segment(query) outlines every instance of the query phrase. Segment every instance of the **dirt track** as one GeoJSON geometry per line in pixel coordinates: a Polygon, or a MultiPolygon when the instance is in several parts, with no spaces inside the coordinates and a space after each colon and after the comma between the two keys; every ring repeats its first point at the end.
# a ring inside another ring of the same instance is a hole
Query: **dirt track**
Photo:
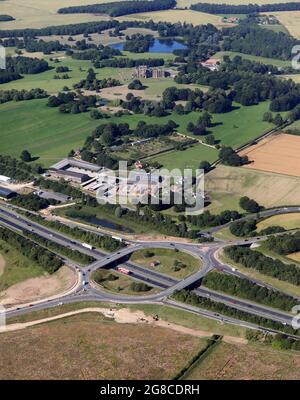
{"type": "MultiPolygon", "coordinates": [[[[77,310],[47,318],[28,322],[11,324],[4,327],[0,327],[0,333],[2,333],[20,330],[37,325],[83,313],[101,313],[106,317],[114,319],[115,322],[120,323],[138,323],[149,324],[165,328],[171,329],[184,334],[187,334],[201,338],[202,337],[207,337],[213,335],[213,332],[202,331],[185,327],[172,323],[167,322],[163,320],[154,320],[151,316],[147,316],[141,311],[131,311],[125,308],[117,310],[118,309],[99,308],[95,307],[93,308],[89,308],[77,310]]],[[[224,336],[224,341],[231,343],[247,343],[247,340],[238,337],[224,336]]]]}

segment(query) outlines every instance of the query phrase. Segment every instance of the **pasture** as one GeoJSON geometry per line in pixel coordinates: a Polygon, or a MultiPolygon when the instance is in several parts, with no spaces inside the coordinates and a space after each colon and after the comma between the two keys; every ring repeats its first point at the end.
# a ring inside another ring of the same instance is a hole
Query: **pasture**
{"type": "MultiPolygon", "coordinates": [[[[17,102],[9,102],[0,106],[0,115],[2,126],[0,137],[2,141],[1,150],[2,154],[9,154],[18,158],[23,149],[27,149],[35,156],[39,157],[39,161],[47,167],[68,154],[71,149],[81,148],[85,139],[95,127],[103,122],[91,119],[89,113],[72,115],[59,113],[57,108],[46,107],[47,99],[17,102]]],[[[213,121],[216,125],[210,130],[221,143],[236,147],[251,139],[255,138],[265,130],[269,129],[271,125],[261,121],[263,112],[268,109],[268,103],[263,103],[258,106],[248,107],[243,107],[230,113],[214,115],[213,121]]],[[[186,150],[167,153],[150,159],[160,161],[166,167],[195,167],[203,160],[213,161],[217,159],[218,151],[213,148],[200,144],[186,150]]],[[[142,114],[128,115],[121,117],[112,117],[106,121],[118,123],[127,122],[133,129],[141,119],[149,124],[165,124],[171,119],[178,124],[177,131],[182,134],[189,135],[186,128],[189,121],[196,122],[200,115],[199,111],[184,115],[173,114],[163,117],[150,117],[142,114]]]]}
{"type": "MultiPolygon", "coordinates": [[[[8,90],[13,89],[20,90],[24,89],[29,90],[33,88],[41,88],[45,90],[50,94],[60,92],[65,85],[72,89],[73,85],[81,80],[86,78],[87,72],[89,68],[93,68],[97,74],[97,79],[102,79],[112,77],[123,83],[127,84],[132,81],[132,68],[112,68],[108,67],[98,69],[94,68],[92,62],[87,60],[77,60],[60,53],[56,53],[49,56],[46,56],[41,53],[24,53],[24,56],[42,58],[46,60],[53,69],[38,74],[28,75],[24,75],[23,79],[14,81],[1,85],[1,90],[8,90]],[[70,71],[66,73],[70,79],[54,79],[54,75],[56,75],[55,68],[59,66],[63,66],[68,67],[70,71]],[[58,62],[52,61],[49,59],[57,59],[58,62]]],[[[147,88],[144,95],[155,96],[161,96],[165,88],[169,86],[178,86],[169,78],[159,80],[147,79],[147,88]]],[[[160,53],[159,55],[154,53],[143,53],[135,54],[123,51],[124,57],[136,59],[141,58],[164,58],[167,62],[175,57],[171,54],[160,53]]],[[[108,92],[108,98],[114,98],[117,96],[111,96],[110,93],[118,92],[118,87],[105,89],[104,93],[108,92]]]]}
{"type": "Polygon", "coordinates": [[[246,168],[271,172],[295,176],[300,177],[300,136],[284,134],[274,135],[243,151],[239,154],[248,156],[250,163],[243,167],[246,168]]]}
{"type": "Polygon", "coordinates": [[[150,159],[152,162],[156,162],[160,163],[164,167],[171,170],[175,168],[178,168],[182,170],[185,168],[195,169],[199,167],[200,162],[204,160],[211,162],[215,161],[218,157],[218,151],[210,147],[199,144],[182,151],[172,151],[155,156],[150,159]]]}

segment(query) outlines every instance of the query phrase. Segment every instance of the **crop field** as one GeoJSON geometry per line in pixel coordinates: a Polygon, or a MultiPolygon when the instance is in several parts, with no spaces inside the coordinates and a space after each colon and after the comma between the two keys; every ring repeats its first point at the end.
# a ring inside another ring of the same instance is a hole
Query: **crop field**
{"type": "Polygon", "coordinates": [[[248,168],[290,175],[300,177],[300,136],[284,134],[280,134],[266,139],[255,145],[241,152],[241,155],[247,155],[251,163],[244,166],[244,168],[248,168]]]}
{"type": "Polygon", "coordinates": [[[145,267],[159,272],[165,274],[172,276],[179,279],[183,279],[199,270],[201,262],[199,260],[188,254],[183,252],[175,252],[174,250],[164,249],[148,249],[135,252],[131,257],[130,260],[137,264],[145,267]],[[175,268],[178,263],[181,263],[182,267],[177,270],[175,268]],[[157,262],[157,266],[153,267],[149,264],[157,262]]]}
{"type": "MultiPolygon", "coordinates": [[[[12,16],[17,20],[6,22],[1,22],[1,29],[37,28],[47,27],[53,25],[61,25],[93,21],[98,21],[110,18],[104,15],[98,16],[90,14],[71,14],[65,15],[56,13],[58,9],[64,7],[80,5],[87,5],[91,4],[91,0],[75,0],[71,2],[68,0],[26,0],[26,3],[22,0],[6,0],[1,2],[1,14],[7,14],[12,16]]],[[[104,3],[109,2],[112,0],[96,0],[92,3],[104,3]]]]}
{"type": "Polygon", "coordinates": [[[292,214],[288,214],[276,215],[259,222],[257,226],[258,230],[261,230],[267,228],[271,226],[280,226],[288,230],[293,229],[300,228],[300,213],[290,213],[292,214]]]}
{"type": "Polygon", "coordinates": [[[39,325],[25,330],[1,334],[1,342],[0,379],[101,379],[170,379],[205,345],[206,340],[159,327],[129,323],[116,323],[100,314],[83,314],[39,325]]]}
{"type": "Polygon", "coordinates": [[[283,12],[274,12],[272,13],[289,32],[291,35],[298,39],[300,38],[300,11],[287,11],[283,12]]]}
{"type": "Polygon", "coordinates": [[[290,351],[278,351],[269,346],[261,344],[234,344],[221,342],[218,346],[214,348],[212,352],[190,372],[186,379],[197,380],[266,380],[299,379],[300,356],[299,353],[290,351]]]}
{"type": "Polygon", "coordinates": [[[300,84],[300,74],[295,74],[293,75],[284,75],[284,78],[289,79],[295,80],[294,81],[295,83],[300,84]]]}
{"type": "MultiPolygon", "coordinates": [[[[242,167],[230,167],[219,165],[212,171],[206,175],[205,185],[205,189],[209,194],[212,192],[214,198],[218,193],[217,204],[220,208],[222,204],[222,195],[226,193],[226,205],[230,208],[235,207],[237,197],[247,196],[254,199],[264,206],[269,207],[300,204],[300,179],[296,177],[260,171],[242,167]],[[235,198],[232,202],[232,207],[230,207],[230,199],[227,198],[231,195],[235,198]]],[[[215,205],[213,200],[212,206],[215,205]]]]}
{"type": "Polygon", "coordinates": [[[222,21],[222,17],[215,15],[195,11],[191,10],[165,10],[153,12],[125,15],[116,19],[126,20],[145,21],[152,20],[155,22],[163,21],[172,23],[181,22],[191,23],[194,25],[202,25],[210,23],[216,26],[216,27],[233,26],[232,24],[227,24],[222,21]]]}
{"type": "MultiPolygon", "coordinates": [[[[266,0],[256,0],[252,2],[249,0],[205,0],[206,3],[217,4],[230,4],[234,5],[245,4],[266,4],[266,0]]],[[[182,8],[189,7],[193,4],[199,3],[199,0],[177,0],[177,7],[178,7],[182,8]]],[[[295,2],[299,0],[268,0],[268,4],[284,3],[291,2],[295,2]]]]}

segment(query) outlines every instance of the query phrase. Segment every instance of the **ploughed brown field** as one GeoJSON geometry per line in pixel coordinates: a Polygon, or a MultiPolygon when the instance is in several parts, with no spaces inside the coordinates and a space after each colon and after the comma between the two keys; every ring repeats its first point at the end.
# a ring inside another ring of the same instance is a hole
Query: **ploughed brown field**
{"type": "Polygon", "coordinates": [[[244,168],[249,168],[259,170],[266,171],[300,177],[300,136],[285,134],[280,134],[263,140],[256,145],[252,146],[249,148],[240,152],[240,155],[247,155],[251,163],[244,166],[244,168]]]}

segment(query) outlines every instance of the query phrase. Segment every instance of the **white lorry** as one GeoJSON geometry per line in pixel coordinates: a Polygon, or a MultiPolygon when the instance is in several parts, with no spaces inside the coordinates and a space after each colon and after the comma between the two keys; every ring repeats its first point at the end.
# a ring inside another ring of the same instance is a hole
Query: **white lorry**
{"type": "Polygon", "coordinates": [[[90,250],[93,250],[93,246],[89,244],[85,243],[82,243],[82,246],[90,250]]]}

